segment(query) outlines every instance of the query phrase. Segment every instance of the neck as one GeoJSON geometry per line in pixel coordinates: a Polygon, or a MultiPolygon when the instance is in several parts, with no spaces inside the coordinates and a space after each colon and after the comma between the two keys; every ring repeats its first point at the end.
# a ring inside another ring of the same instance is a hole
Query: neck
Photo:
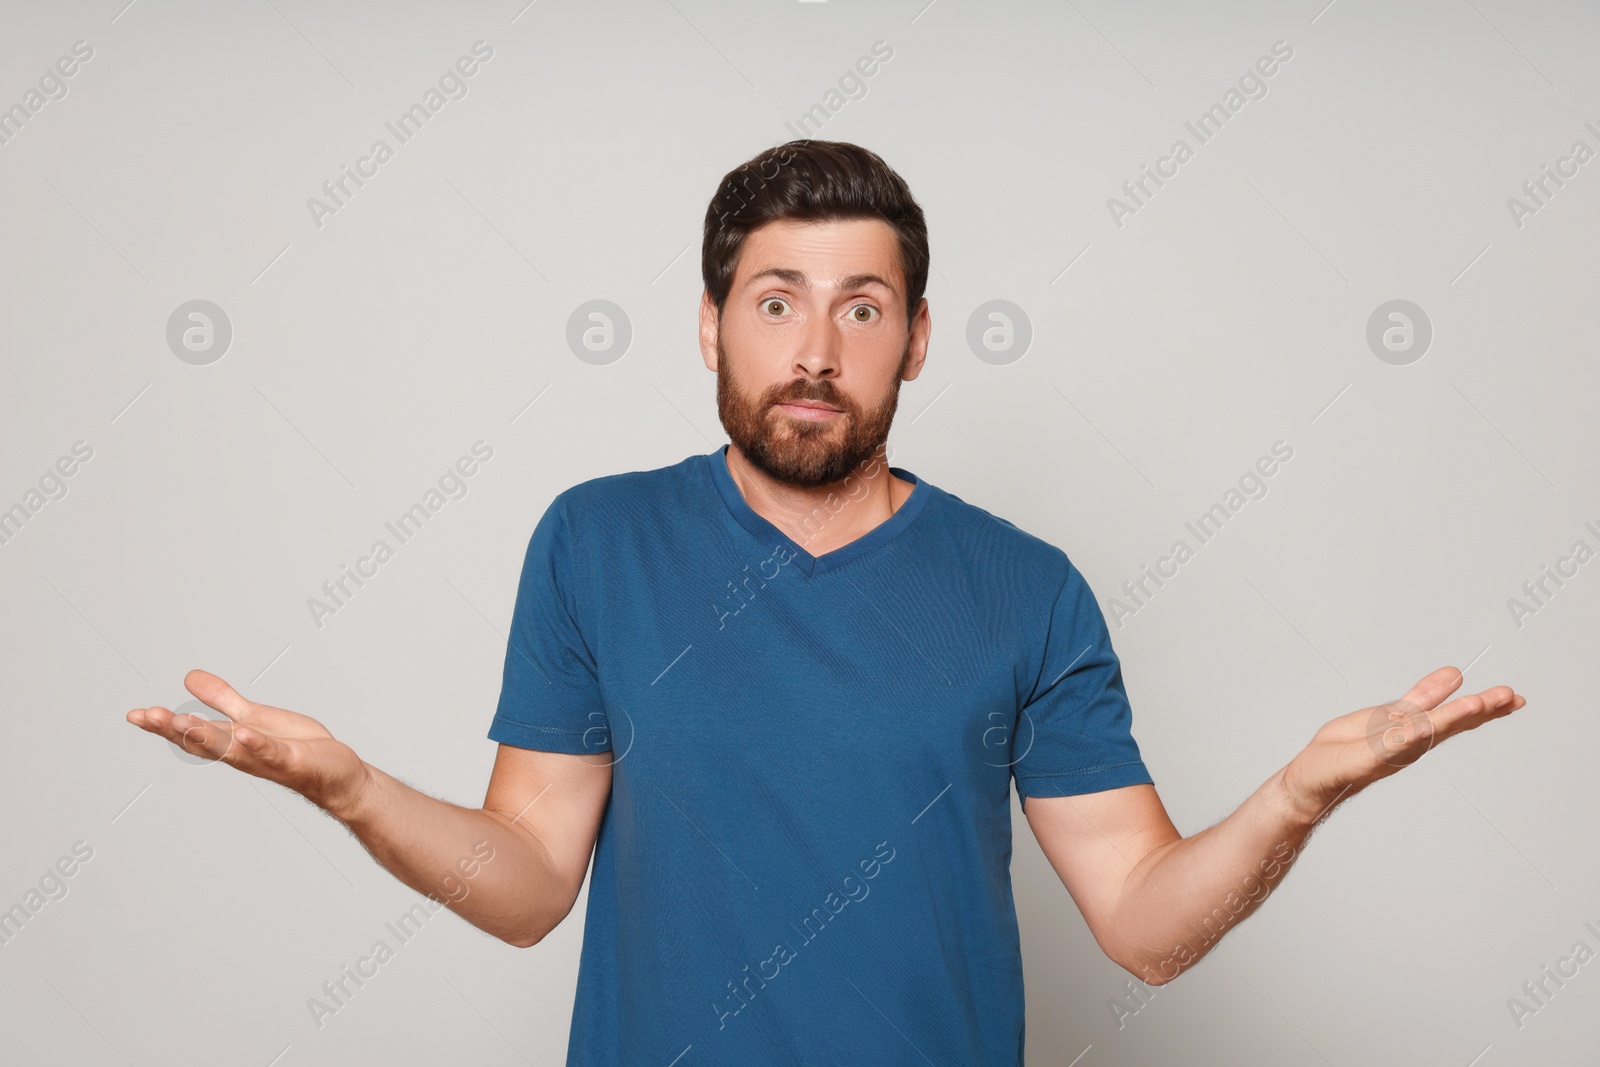
{"type": "Polygon", "coordinates": [[[890,473],[884,445],[842,480],[813,488],[793,485],[776,479],[752,465],[735,444],[729,444],[726,455],[729,473],[750,508],[779,529],[815,558],[853,541],[889,518],[911,493],[914,485],[890,473]]]}

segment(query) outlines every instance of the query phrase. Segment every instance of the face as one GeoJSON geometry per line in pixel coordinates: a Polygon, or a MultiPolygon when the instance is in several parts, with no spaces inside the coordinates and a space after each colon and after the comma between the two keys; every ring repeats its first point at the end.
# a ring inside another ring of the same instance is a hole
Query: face
{"type": "Polygon", "coordinates": [[[920,374],[931,326],[925,299],[907,328],[904,285],[894,230],[881,220],[855,219],[813,223],[778,221],[761,227],[747,236],[720,322],[707,295],[701,305],[701,345],[707,366],[717,373],[718,412],[731,442],[752,465],[775,480],[809,489],[839,482],[876,453],[886,441],[897,404],[900,383],[920,374]]]}

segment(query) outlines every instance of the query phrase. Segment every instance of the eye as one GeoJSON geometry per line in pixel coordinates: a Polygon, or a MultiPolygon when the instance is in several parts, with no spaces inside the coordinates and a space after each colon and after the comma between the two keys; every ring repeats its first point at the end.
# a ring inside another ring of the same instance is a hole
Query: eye
{"type": "Polygon", "coordinates": [[[856,305],[852,310],[852,316],[855,321],[864,323],[873,321],[882,314],[877,308],[869,304],[856,305]],[[867,317],[860,317],[858,313],[864,311],[872,313],[867,317]]]}
{"type": "Polygon", "coordinates": [[[763,308],[769,313],[776,316],[782,313],[781,309],[787,308],[786,302],[779,298],[770,298],[764,302],[763,308]]]}

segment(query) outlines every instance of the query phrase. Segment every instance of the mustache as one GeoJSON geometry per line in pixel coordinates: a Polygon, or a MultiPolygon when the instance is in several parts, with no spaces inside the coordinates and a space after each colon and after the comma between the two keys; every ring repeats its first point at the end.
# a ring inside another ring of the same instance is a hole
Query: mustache
{"type": "Polygon", "coordinates": [[[768,406],[797,401],[811,401],[826,404],[844,412],[851,410],[848,402],[830,381],[824,380],[808,383],[803,380],[798,380],[774,391],[768,399],[768,406]]]}

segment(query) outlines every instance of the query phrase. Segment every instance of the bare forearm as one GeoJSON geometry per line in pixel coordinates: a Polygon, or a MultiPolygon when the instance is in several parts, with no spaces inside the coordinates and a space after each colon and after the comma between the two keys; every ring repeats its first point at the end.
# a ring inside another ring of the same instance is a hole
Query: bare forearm
{"type": "Polygon", "coordinates": [[[577,888],[564,886],[547,851],[538,838],[500,813],[456,805],[422,793],[369,764],[369,780],[355,797],[326,809],[350,828],[379,864],[406,885],[441,902],[475,926],[511,944],[526,947],[542,939],[570,910],[577,888]]]}
{"type": "Polygon", "coordinates": [[[1163,984],[1203,957],[1225,933],[1251,914],[1286,874],[1321,814],[1310,812],[1288,794],[1281,771],[1273,775],[1227,818],[1203,831],[1155,849],[1129,874],[1118,903],[1113,923],[1121,962],[1149,985],[1163,984]]]}

